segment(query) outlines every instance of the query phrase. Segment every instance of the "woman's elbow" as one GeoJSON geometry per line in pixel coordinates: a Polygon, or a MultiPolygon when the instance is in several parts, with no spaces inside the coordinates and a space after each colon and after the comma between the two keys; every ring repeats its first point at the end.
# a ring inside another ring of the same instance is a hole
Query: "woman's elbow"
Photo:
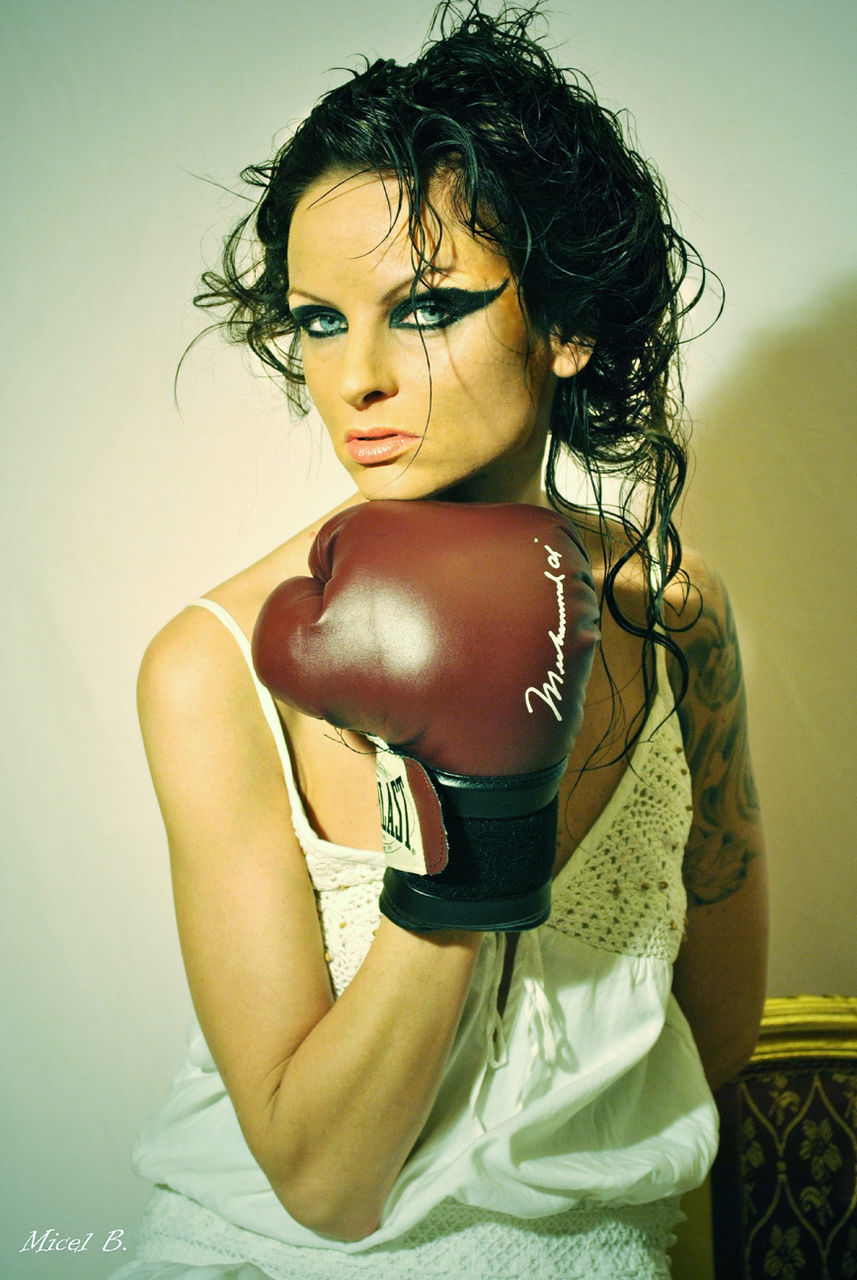
{"type": "Polygon", "coordinates": [[[365,1165],[343,1159],[341,1144],[320,1141],[317,1131],[305,1131],[299,1124],[281,1122],[276,1132],[271,1122],[272,1108],[268,1106],[264,1122],[245,1128],[245,1138],[272,1190],[288,1214],[296,1223],[319,1236],[343,1243],[353,1243],[363,1240],[377,1229],[389,1186],[377,1177],[371,1180],[365,1165]]]}
{"type": "Polygon", "coordinates": [[[365,1204],[358,1193],[344,1198],[341,1192],[333,1195],[327,1188],[301,1184],[300,1180],[290,1179],[287,1183],[270,1182],[275,1194],[292,1219],[300,1225],[322,1237],[344,1243],[356,1243],[371,1235],[379,1226],[380,1210],[374,1206],[365,1204]]]}
{"type": "Polygon", "coordinates": [[[739,1028],[733,1028],[729,1034],[719,1036],[707,1044],[698,1044],[702,1063],[711,1091],[715,1092],[738,1075],[751,1059],[757,1044],[760,1019],[750,1019],[739,1028]]]}

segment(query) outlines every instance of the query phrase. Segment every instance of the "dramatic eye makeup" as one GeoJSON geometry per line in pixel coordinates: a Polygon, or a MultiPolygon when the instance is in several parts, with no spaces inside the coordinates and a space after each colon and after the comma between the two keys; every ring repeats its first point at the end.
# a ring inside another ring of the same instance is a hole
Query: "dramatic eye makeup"
{"type": "Polygon", "coordinates": [[[474,291],[453,287],[430,289],[403,300],[393,308],[390,317],[390,325],[394,328],[418,329],[424,331],[445,328],[463,318],[486,308],[504,291],[508,284],[508,278],[496,289],[485,291],[474,291]]]}
{"type": "MultiPolygon", "coordinates": [[[[395,305],[390,312],[389,325],[393,329],[419,331],[423,333],[444,329],[464,318],[486,308],[503,293],[509,282],[508,278],[493,290],[470,290],[453,287],[443,287],[426,289],[404,299],[395,305]]],[[[290,313],[299,330],[306,336],[322,339],[339,336],[347,331],[347,321],[341,313],[332,308],[312,303],[290,307],[290,313]]]]}
{"type": "Polygon", "coordinates": [[[347,330],[347,325],[343,316],[338,312],[329,308],[324,308],[314,304],[290,307],[290,313],[299,330],[305,335],[315,338],[325,338],[338,336],[347,330]]]}

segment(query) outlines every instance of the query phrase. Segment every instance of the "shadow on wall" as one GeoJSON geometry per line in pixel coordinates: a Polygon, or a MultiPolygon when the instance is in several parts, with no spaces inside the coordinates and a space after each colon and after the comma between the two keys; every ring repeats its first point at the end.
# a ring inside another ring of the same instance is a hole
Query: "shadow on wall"
{"type": "Polygon", "coordinates": [[[765,817],[771,861],[772,933],[770,993],[817,992],[857,993],[857,955],[854,944],[854,909],[857,902],[857,809],[854,799],[857,758],[857,684],[854,674],[857,651],[857,280],[803,311],[787,330],[762,335],[747,348],[694,416],[696,471],[681,523],[683,538],[709,557],[728,585],[742,638],[750,703],[753,754],[765,817]]]}

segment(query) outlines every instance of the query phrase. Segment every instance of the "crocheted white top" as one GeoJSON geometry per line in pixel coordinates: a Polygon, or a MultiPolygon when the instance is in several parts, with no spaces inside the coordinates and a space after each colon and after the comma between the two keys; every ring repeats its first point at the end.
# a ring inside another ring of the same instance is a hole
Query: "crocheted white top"
{"type": "MultiPolygon", "coordinates": [[[[362,1241],[344,1244],[318,1236],[289,1217],[244,1142],[231,1101],[197,1023],[188,1032],[189,1052],[163,1107],[141,1128],[132,1162],[138,1174],[195,1202],[234,1227],[286,1245],[355,1254],[393,1243],[417,1229],[444,1201],[518,1219],[543,1220],[568,1210],[595,1211],[622,1206],[644,1206],[690,1189],[703,1180],[717,1148],[717,1115],[688,1025],[671,992],[672,967],[682,938],[686,902],[680,869],[691,816],[690,781],[677,720],[668,697],[664,662],[660,659],[659,692],[625,774],[606,808],[554,883],[552,913],[546,925],[520,935],[504,1012],[497,1013],[506,942],[504,934],[486,934],[443,1082],[423,1133],[391,1191],[378,1230],[362,1241]]],[[[339,995],[361,965],[379,921],[378,898],[385,862],[381,853],[338,846],[319,838],[310,826],[296,785],[286,742],[273,700],[257,681],[260,700],[278,747],[296,830],[316,892],[333,989],[339,995]]],[[[231,617],[211,601],[201,600],[232,631],[253,671],[248,641],[231,617]]]]}

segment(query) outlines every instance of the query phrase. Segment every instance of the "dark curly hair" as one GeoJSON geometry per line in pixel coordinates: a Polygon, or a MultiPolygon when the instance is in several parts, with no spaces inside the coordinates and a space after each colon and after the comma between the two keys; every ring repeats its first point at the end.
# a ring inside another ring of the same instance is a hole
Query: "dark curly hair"
{"type": "Polygon", "coordinates": [[[628,140],[620,116],[600,105],[583,74],[558,67],[531,31],[540,9],[505,6],[493,17],[474,0],[465,10],[446,0],[435,11],[428,41],[413,64],[378,59],[326,94],[270,162],[245,169],[241,177],[264,194],[225,242],[220,272],[205,271],[197,306],[229,309],[218,325],[233,342],[245,343],[285,381],[289,400],[302,413],[307,407],[297,327],[288,309],[287,243],[294,208],[309,185],[331,169],[396,176],[416,248],[414,289],[437,251],[437,241],[426,234],[427,219],[438,219],[429,199],[430,182],[440,174],[448,178],[456,214],[472,234],[491,240],[509,261],[527,319],[536,332],[591,347],[591,359],[575,377],[560,379],[553,405],[546,482],[550,501],[581,519],[584,512],[560,493],[556,466],[570,453],[591,479],[607,569],[603,599],[620,626],[643,639],[644,706],[627,727],[624,751],[638,738],[655,690],[655,645],[664,645],[678,660],[685,693],[688,667],[664,619],[663,591],[681,572],[681,547],[673,516],[686,479],[687,459],[679,352],[681,320],[701,296],[707,275],[699,257],[675,227],[661,178],[628,140]],[[616,580],[636,557],[649,584],[645,616],[631,617],[617,599],[616,580]],[[624,536],[612,534],[601,479],[611,474],[623,479],[617,515],[624,536]],[[692,273],[697,285],[683,302],[681,289],[692,273]]]}

